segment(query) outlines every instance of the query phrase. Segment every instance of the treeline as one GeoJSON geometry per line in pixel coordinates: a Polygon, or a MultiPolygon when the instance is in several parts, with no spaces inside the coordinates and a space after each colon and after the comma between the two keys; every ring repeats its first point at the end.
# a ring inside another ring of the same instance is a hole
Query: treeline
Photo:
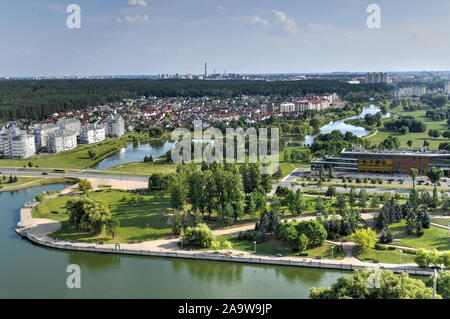
{"type": "Polygon", "coordinates": [[[390,91],[388,86],[383,84],[365,85],[353,85],[335,80],[276,81],[272,82],[260,81],[212,81],[190,80],[159,80],[137,79],[104,79],[99,80],[22,80],[0,81],[0,120],[4,121],[20,118],[38,120],[48,114],[103,104],[120,100],[124,98],[135,98],[139,96],[176,97],[174,96],[189,97],[214,96],[224,98],[242,95],[275,95],[279,96],[302,95],[310,93],[324,93],[335,92],[352,102],[363,102],[374,96],[382,99],[388,95],[390,91]]]}

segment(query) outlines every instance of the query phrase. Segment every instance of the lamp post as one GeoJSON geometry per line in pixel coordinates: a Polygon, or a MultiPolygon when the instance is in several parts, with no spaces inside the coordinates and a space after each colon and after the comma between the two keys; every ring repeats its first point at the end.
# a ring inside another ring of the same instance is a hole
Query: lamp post
{"type": "Polygon", "coordinates": [[[402,255],[403,251],[402,250],[398,251],[400,252],[400,263],[402,263],[402,255]]]}
{"type": "Polygon", "coordinates": [[[180,240],[181,248],[183,248],[183,238],[184,237],[180,236],[180,240]]]}
{"type": "Polygon", "coordinates": [[[434,269],[434,273],[433,286],[433,299],[436,299],[436,294],[437,280],[438,274],[436,269],[434,269]]]}
{"type": "Polygon", "coordinates": [[[334,258],[334,246],[331,246],[331,247],[332,256],[330,257],[334,258]]]}
{"type": "Polygon", "coordinates": [[[253,244],[254,242],[254,252],[256,255],[256,243],[258,242],[254,241],[253,244]]]}
{"type": "Polygon", "coordinates": [[[147,227],[147,239],[149,242],[149,235],[148,228],[148,224],[146,225],[147,227]]]}

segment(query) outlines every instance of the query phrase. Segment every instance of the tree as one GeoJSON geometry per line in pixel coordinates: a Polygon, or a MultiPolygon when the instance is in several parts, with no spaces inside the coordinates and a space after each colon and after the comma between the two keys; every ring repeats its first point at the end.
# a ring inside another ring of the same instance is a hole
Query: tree
{"type": "Polygon", "coordinates": [[[376,232],[369,228],[366,229],[362,228],[361,229],[357,229],[352,235],[352,240],[357,244],[358,244],[362,251],[366,251],[369,249],[374,248],[377,239],[377,235],[376,232]]]}
{"type": "Polygon", "coordinates": [[[408,140],[407,143],[407,144],[410,148],[413,144],[413,141],[412,140],[408,140]]]}
{"type": "Polygon", "coordinates": [[[323,224],[316,220],[309,220],[300,222],[296,225],[297,233],[300,234],[304,234],[308,239],[308,247],[318,247],[323,244],[327,237],[327,232],[324,227],[323,224]]]}
{"type": "Polygon", "coordinates": [[[274,177],[277,181],[278,183],[279,181],[283,176],[283,173],[281,168],[282,167],[278,166],[277,170],[273,175],[273,179],[274,177]]]}
{"type": "Polygon", "coordinates": [[[112,239],[114,239],[118,232],[120,226],[120,222],[116,219],[110,218],[105,224],[106,233],[111,235],[112,237],[112,239]]]}
{"type": "Polygon", "coordinates": [[[410,171],[410,175],[412,179],[413,183],[413,188],[415,188],[415,181],[417,177],[418,173],[418,170],[415,168],[411,168],[410,171]]]}
{"type": "Polygon", "coordinates": [[[439,169],[434,166],[429,170],[428,169],[427,175],[431,182],[435,185],[436,185],[444,175],[444,174],[443,170],[439,169]]]}
{"type": "Polygon", "coordinates": [[[330,166],[328,176],[331,180],[335,178],[335,174],[333,170],[332,166],[330,166]]]}
{"type": "Polygon", "coordinates": [[[337,207],[339,210],[341,214],[344,209],[345,211],[346,206],[346,199],[344,194],[339,194],[337,197],[337,207]]]}
{"type": "MultiPolygon", "coordinates": [[[[442,298],[446,299],[450,299],[450,272],[448,271],[440,271],[437,278],[436,291],[442,298]]],[[[432,288],[433,286],[434,279],[434,275],[431,275],[425,282],[428,287],[432,288]]]]}
{"type": "Polygon", "coordinates": [[[201,223],[194,227],[187,227],[182,233],[182,242],[184,246],[191,246],[205,248],[210,248],[212,243],[214,239],[214,236],[212,232],[206,224],[201,223]]]}
{"type": "Polygon", "coordinates": [[[359,198],[359,206],[364,209],[365,208],[367,207],[367,193],[365,189],[361,189],[360,191],[359,198]]]}
{"type": "Polygon", "coordinates": [[[90,181],[86,179],[81,179],[79,182],[79,190],[83,192],[83,193],[87,193],[88,191],[93,189],[92,185],[90,181]]]}
{"type": "Polygon", "coordinates": [[[325,196],[330,197],[331,200],[335,195],[336,197],[336,188],[332,186],[329,186],[328,188],[325,196]]]}
{"type": "Polygon", "coordinates": [[[93,150],[89,150],[88,153],[89,158],[92,160],[96,158],[96,152],[93,150]]]}
{"type": "Polygon", "coordinates": [[[87,197],[76,200],[69,200],[66,204],[65,208],[69,213],[69,221],[71,225],[73,225],[78,229],[84,231],[89,231],[95,234],[103,233],[106,223],[111,219],[111,215],[108,204],[98,199],[94,199],[87,197]]]}
{"type": "Polygon", "coordinates": [[[447,100],[447,96],[443,95],[440,95],[432,97],[431,102],[431,106],[434,108],[438,108],[442,109],[446,104],[448,99],[447,100]]]}
{"type": "Polygon", "coordinates": [[[357,198],[354,187],[351,187],[351,189],[349,195],[349,203],[351,208],[355,207],[357,200],[357,198]]]}
{"type": "MultiPolygon", "coordinates": [[[[341,276],[331,287],[321,288],[311,288],[309,297],[312,299],[433,299],[433,289],[426,286],[422,280],[410,277],[407,273],[395,274],[391,271],[367,269],[356,270],[350,275],[341,276]]],[[[438,293],[435,298],[442,298],[438,293]]]]}
{"type": "Polygon", "coordinates": [[[433,264],[437,266],[440,262],[440,257],[439,253],[436,249],[429,251],[422,248],[420,248],[416,251],[415,260],[415,261],[419,267],[424,268],[425,268],[433,264]]]}

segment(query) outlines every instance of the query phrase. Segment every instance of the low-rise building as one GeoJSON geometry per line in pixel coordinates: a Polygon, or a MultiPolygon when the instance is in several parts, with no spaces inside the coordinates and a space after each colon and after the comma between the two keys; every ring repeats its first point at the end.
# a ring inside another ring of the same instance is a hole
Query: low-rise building
{"type": "Polygon", "coordinates": [[[124,134],[125,130],[125,124],[123,118],[120,116],[111,116],[106,118],[104,122],[105,128],[105,135],[108,137],[120,137],[124,134]]]}
{"type": "Polygon", "coordinates": [[[81,127],[80,139],[80,143],[85,144],[89,144],[99,142],[104,140],[105,138],[105,126],[102,124],[94,123],[96,124],[88,124],[81,127]]]}
{"type": "Polygon", "coordinates": [[[19,129],[14,126],[12,126],[7,129],[3,130],[0,135],[0,151],[5,158],[28,158],[34,156],[36,153],[35,143],[35,139],[34,135],[28,134],[26,132],[19,129]]]}
{"type": "Polygon", "coordinates": [[[450,176],[450,152],[439,150],[428,150],[425,146],[417,150],[401,149],[365,149],[359,145],[355,145],[351,148],[347,148],[342,150],[339,156],[328,156],[318,159],[311,160],[311,170],[314,172],[319,172],[321,168],[328,169],[332,167],[335,172],[356,172],[382,174],[409,174],[412,168],[417,168],[419,175],[425,175],[431,167],[435,167],[444,171],[445,175],[450,176]]]}

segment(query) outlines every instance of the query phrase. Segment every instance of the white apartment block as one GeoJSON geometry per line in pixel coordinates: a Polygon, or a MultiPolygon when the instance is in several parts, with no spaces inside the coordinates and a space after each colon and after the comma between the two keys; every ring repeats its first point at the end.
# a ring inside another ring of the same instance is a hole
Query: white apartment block
{"type": "Polygon", "coordinates": [[[0,151],[5,158],[28,158],[34,156],[36,153],[35,143],[35,139],[34,135],[27,134],[26,132],[16,128],[15,126],[11,126],[10,128],[1,132],[0,137],[0,151]]]}
{"type": "Polygon", "coordinates": [[[77,131],[61,130],[57,131],[49,134],[47,140],[47,148],[48,152],[56,153],[73,149],[77,147],[77,131]]]}
{"type": "Polygon", "coordinates": [[[280,112],[284,113],[289,112],[295,112],[295,105],[294,103],[284,102],[286,103],[281,103],[279,108],[280,112]]]}
{"type": "Polygon", "coordinates": [[[81,143],[85,144],[89,144],[99,142],[104,140],[105,138],[105,127],[104,125],[95,123],[96,124],[88,124],[81,127],[80,140],[81,143]]]}
{"type": "Polygon", "coordinates": [[[450,94],[450,82],[448,82],[445,86],[445,92],[446,94],[450,94]]]}
{"type": "Polygon", "coordinates": [[[394,97],[398,98],[407,97],[417,96],[418,97],[422,96],[426,94],[426,87],[424,86],[416,86],[412,87],[400,88],[394,91],[394,97]]]}
{"type": "Polygon", "coordinates": [[[105,133],[107,137],[121,137],[125,132],[125,123],[122,117],[121,116],[117,116],[115,117],[111,116],[111,117],[106,118],[104,122],[105,128],[105,133]]]}
{"type": "Polygon", "coordinates": [[[65,119],[60,119],[57,121],[57,125],[62,129],[60,130],[74,131],[78,134],[76,135],[80,135],[81,131],[81,123],[79,120],[72,118],[63,118],[65,119]]]}
{"type": "Polygon", "coordinates": [[[51,123],[47,124],[35,124],[30,127],[30,132],[34,135],[35,139],[36,151],[40,151],[47,146],[47,138],[49,134],[59,131],[59,126],[55,124],[49,124],[51,123]]]}

